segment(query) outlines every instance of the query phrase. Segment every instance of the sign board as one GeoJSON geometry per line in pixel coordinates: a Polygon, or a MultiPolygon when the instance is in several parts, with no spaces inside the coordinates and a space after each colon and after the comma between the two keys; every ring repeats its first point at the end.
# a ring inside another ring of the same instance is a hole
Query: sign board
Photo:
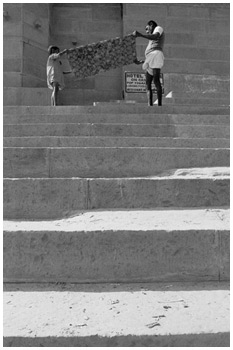
{"type": "MultiPolygon", "coordinates": [[[[146,73],[138,72],[125,72],[125,92],[128,93],[145,93],[146,91],[146,73]]],[[[160,80],[162,87],[162,92],[164,95],[164,80],[162,72],[160,75],[160,80]]],[[[153,82],[152,83],[152,89],[154,92],[157,91],[157,90],[153,82]]]]}

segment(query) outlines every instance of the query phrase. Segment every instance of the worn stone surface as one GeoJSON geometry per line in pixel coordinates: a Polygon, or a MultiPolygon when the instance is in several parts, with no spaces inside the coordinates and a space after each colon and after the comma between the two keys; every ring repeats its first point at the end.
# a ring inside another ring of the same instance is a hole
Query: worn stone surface
{"type": "Polygon", "coordinates": [[[4,178],[42,177],[61,178],[77,177],[112,178],[155,176],[169,169],[204,167],[228,167],[230,154],[229,149],[212,149],[208,148],[204,149],[195,148],[141,148],[137,147],[129,148],[119,148],[113,147],[93,148],[89,147],[83,148],[79,147],[71,148],[26,148],[10,147],[4,149],[4,178]],[[32,168],[31,164],[35,164],[32,168]]]}
{"type": "Polygon", "coordinates": [[[4,294],[4,346],[102,346],[172,346],[203,347],[230,346],[230,311],[229,283],[212,283],[126,284],[83,285],[24,284],[7,284],[4,294]]]}
{"type": "MultiPolygon", "coordinates": [[[[35,115],[51,114],[55,115],[66,114],[78,114],[82,113],[95,115],[96,114],[132,114],[152,114],[156,115],[161,114],[189,114],[193,115],[193,114],[202,116],[204,118],[205,115],[230,115],[230,110],[229,106],[201,106],[197,105],[191,106],[173,105],[157,106],[149,107],[144,103],[135,103],[135,101],[129,102],[118,101],[114,103],[96,102],[93,106],[76,105],[51,107],[46,105],[42,106],[28,104],[23,106],[19,105],[15,106],[13,105],[7,106],[5,105],[3,110],[4,114],[23,115],[35,115]]],[[[42,89],[34,89],[37,91],[41,92],[42,89]]],[[[20,90],[27,90],[26,88],[20,90]]]]}
{"type": "Polygon", "coordinates": [[[30,222],[14,221],[4,221],[4,275],[5,281],[64,282],[90,282],[165,281],[196,281],[219,280],[220,273],[224,268],[227,278],[227,267],[229,263],[229,248],[224,251],[220,249],[223,233],[229,236],[229,209],[210,209],[170,209],[160,208],[146,210],[85,211],[73,213],[73,217],[54,221],[34,221],[30,222]]]}
{"type": "Polygon", "coordinates": [[[55,124],[62,123],[108,123],[115,124],[113,123],[128,124],[148,124],[185,125],[229,125],[230,121],[230,115],[216,115],[210,114],[202,115],[185,113],[187,114],[165,114],[144,113],[137,114],[136,112],[131,114],[129,113],[95,113],[94,115],[90,113],[80,113],[79,111],[72,113],[68,110],[61,111],[60,114],[50,114],[51,110],[45,110],[40,114],[24,114],[19,112],[17,115],[12,113],[10,109],[7,108],[3,116],[3,120],[4,126],[10,124],[32,124],[51,123],[55,124]]]}
{"type": "Polygon", "coordinates": [[[230,188],[229,168],[208,168],[200,169],[184,169],[169,171],[157,176],[143,178],[103,179],[98,179],[63,178],[9,179],[4,179],[3,186],[4,214],[4,218],[9,219],[24,219],[28,220],[39,219],[61,218],[72,215],[72,213],[78,210],[109,208],[132,208],[181,207],[189,206],[193,208],[203,206],[211,207],[218,206],[228,206],[230,199],[229,186],[230,188]]]}
{"type": "Polygon", "coordinates": [[[74,210],[81,210],[87,208],[87,197],[88,199],[87,182],[85,179],[79,179],[75,181],[74,179],[33,179],[5,179],[3,188],[4,206],[4,217],[12,219],[21,219],[25,218],[30,220],[35,219],[47,219],[57,217],[64,217],[74,210]]]}
{"type": "Polygon", "coordinates": [[[159,137],[120,137],[112,136],[110,137],[104,136],[43,136],[11,137],[10,136],[2,138],[4,147],[158,147],[181,148],[230,148],[230,138],[181,138],[159,137]]]}
{"type": "Polygon", "coordinates": [[[138,136],[143,137],[147,136],[152,137],[152,136],[163,137],[198,138],[230,138],[229,125],[192,125],[158,124],[136,124],[136,122],[131,124],[113,123],[59,123],[55,124],[51,123],[32,124],[6,125],[4,129],[4,136],[49,136],[47,135],[56,136],[114,136],[138,136]]]}

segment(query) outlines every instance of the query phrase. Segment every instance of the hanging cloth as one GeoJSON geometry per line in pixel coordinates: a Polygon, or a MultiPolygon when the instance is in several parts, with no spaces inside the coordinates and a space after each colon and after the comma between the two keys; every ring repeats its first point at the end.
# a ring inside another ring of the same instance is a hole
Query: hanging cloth
{"type": "Polygon", "coordinates": [[[76,77],[77,78],[83,78],[95,75],[101,71],[105,71],[117,68],[126,65],[132,64],[137,57],[136,50],[136,37],[131,34],[121,38],[117,37],[117,38],[102,41],[95,43],[77,47],[68,51],[71,51],[67,53],[67,57],[72,70],[76,77]]]}

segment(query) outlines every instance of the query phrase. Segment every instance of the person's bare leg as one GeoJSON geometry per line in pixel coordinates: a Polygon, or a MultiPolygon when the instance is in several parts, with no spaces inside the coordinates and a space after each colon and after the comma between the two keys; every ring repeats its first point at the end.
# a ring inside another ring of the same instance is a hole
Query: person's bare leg
{"type": "Polygon", "coordinates": [[[148,102],[148,106],[152,106],[153,104],[153,94],[152,89],[148,90],[147,91],[147,96],[148,102]]]}
{"type": "Polygon", "coordinates": [[[53,83],[53,90],[51,98],[51,105],[53,106],[57,106],[58,102],[57,104],[58,98],[58,92],[59,90],[58,83],[53,83]]]}
{"type": "Polygon", "coordinates": [[[54,88],[51,95],[51,106],[54,106],[54,88]]]}
{"type": "Polygon", "coordinates": [[[154,83],[156,87],[157,91],[158,105],[158,106],[162,106],[162,88],[160,80],[160,69],[155,68],[154,70],[153,68],[153,77],[154,83]]]}
{"type": "Polygon", "coordinates": [[[147,94],[148,106],[153,106],[153,94],[151,84],[152,84],[153,76],[151,76],[147,71],[146,76],[146,84],[147,94]]]}

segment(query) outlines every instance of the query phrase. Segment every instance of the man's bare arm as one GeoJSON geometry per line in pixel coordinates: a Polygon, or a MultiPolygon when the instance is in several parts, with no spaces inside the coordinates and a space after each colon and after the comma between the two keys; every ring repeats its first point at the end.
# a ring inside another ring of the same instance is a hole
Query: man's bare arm
{"type": "Polygon", "coordinates": [[[160,33],[158,32],[157,32],[154,34],[145,34],[145,35],[135,30],[133,33],[133,35],[137,37],[141,37],[145,38],[149,40],[156,40],[160,37],[160,33]]]}

